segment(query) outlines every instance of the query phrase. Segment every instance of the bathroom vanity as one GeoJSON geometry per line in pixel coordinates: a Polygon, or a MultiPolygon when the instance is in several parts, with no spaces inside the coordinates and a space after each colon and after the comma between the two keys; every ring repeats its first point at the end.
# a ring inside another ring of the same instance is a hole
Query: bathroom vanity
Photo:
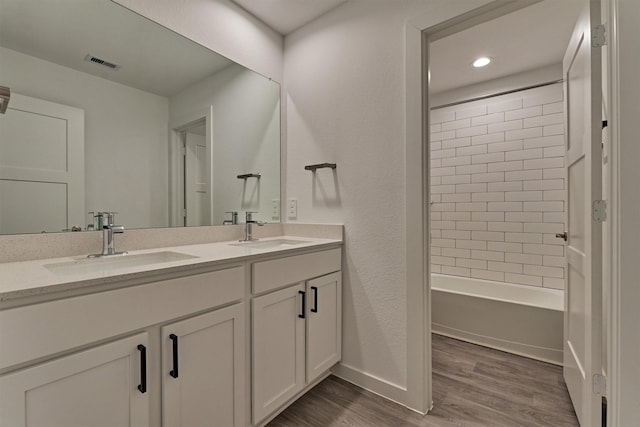
{"type": "Polygon", "coordinates": [[[341,357],[341,274],[342,240],[296,237],[280,237],[244,243],[224,242],[135,251],[124,257],[89,260],[79,257],[0,263],[0,424],[15,426],[45,425],[52,426],[182,426],[193,425],[238,426],[263,425],[328,374],[341,357]]]}

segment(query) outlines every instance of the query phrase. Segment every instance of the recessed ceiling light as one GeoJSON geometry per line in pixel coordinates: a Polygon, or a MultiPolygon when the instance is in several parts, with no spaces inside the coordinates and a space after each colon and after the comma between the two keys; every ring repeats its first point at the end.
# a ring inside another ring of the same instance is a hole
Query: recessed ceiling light
{"type": "Polygon", "coordinates": [[[481,58],[477,58],[473,63],[473,66],[477,68],[483,67],[489,64],[492,60],[491,58],[487,57],[479,57],[481,58]]]}

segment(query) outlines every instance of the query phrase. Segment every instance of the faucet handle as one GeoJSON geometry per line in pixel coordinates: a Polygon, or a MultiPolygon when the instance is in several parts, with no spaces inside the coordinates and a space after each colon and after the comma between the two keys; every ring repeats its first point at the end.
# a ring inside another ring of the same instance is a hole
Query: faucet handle
{"type": "Polygon", "coordinates": [[[108,225],[112,224],[114,222],[109,222],[108,214],[111,212],[99,211],[91,211],[87,213],[92,216],[93,224],[87,229],[102,230],[105,224],[108,225]]]}
{"type": "Polygon", "coordinates": [[[104,223],[110,226],[113,226],[111,225],[115,224],[115,212],[105,212],[105,218],[106,218],[104,223]]]}
{"type": "Polygon", "coordinates": [[[247,211],[246,214],[246,222],[254,222],[253,215],[254,214],[259,213],[255,211],[247,211]]]}
{"type": "Polygon", "coordinates": [[[103,216],[114,215],[118,213],[119,212],[113,211],[91,211],[87,213],[95,217],[103,216]]]}
{"type": "Polygon", "coordinates": [[[98,220],[94,221],[94,228],[101,229],[105,225],[113,225],[115,222],[115,215],[119,212],[111,211],[93,211],[87,213],[91,215],[98,220]],[[96,225],[96,221],[97,223],[97,228],[96,225]]]}
{"type": "Polygon", "coordinates": [[[230,214],[231,218],[230,220],[225,220],[224,219],[223,224],[232,224],[234,225],[238,223],[238,212],[236,211],[227,211],[224,213],[229,214],[230,214]]]}

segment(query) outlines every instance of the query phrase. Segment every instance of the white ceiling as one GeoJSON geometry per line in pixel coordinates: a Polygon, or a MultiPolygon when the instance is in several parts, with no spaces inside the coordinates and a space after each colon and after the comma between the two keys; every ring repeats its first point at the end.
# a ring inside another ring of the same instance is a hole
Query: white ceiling
{"type": "MultiPolygon", "coordinates": [[[[436,93],[554,64],[560,63],[578,15],[583,4],[584,0],[544,0],[539,3],[441,39],[431,44],[431,92],[436,93]],[[485,68],[475,69],[470,65],[478,56],[491,56],[495,61],[485,68]]],[[[232,0],[281,34],[286,35],[348,0],[232,0]]]]}
{"type": "Polygon", "coordinates": [[[108,0],[98,1],[59,0],[50,1],[0,0],[0,45],[7,48],[149,92],[168,97],[199,81],[233,62],[179,35],[108,0]],[[123,67],[116,71],[84,60],[88,53],[123,67]]]}
{"type": "Polygon", "coordinates": [[[290,33],[348,0],[272,0],[268,1],[260,0],[233,0],[233,1],[271,27],[281,34],[285,35],[290,33]]]}
{"type": "Polygon", "coordinates": [[[430,47],[431,92],[436,93],[554,64],[561,64],[567,44],[584,1],[580,0],[547,0],[433,42],[430,47]],[[488,56],[493,58],[493,63],[483,68],[474,68],[471,64],[479,56],[488,56]]]}
{"type": "MultiPolygon", "coordinates": [[[[168,97],[192,83],[232,63],[228,59],[214,55],[208,50],[109,1],[48,1],[0,0],[0,45],[66,66],[168,97]],[[115,72],[84,61],[84,56],[89,53],[123,66],[115,72]]],[[[561,62],[565,48],[583,0],[546,0],[529,7],[441,39],[431,44],[431,91],[435,93],[561,62]],[[470,63],[481,54],[494,57],[494,62],[483,69],[474,69],[470,63]]],[[[280,33],[287,34],[349,0],[234,0],[280,33]]]]}

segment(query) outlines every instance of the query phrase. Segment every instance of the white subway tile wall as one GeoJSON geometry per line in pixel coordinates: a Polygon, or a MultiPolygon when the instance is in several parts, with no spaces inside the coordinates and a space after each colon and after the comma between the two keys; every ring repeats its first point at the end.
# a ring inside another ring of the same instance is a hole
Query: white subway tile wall
{"type": "Polygon", "coordinates": [[[564,241],[554,237],[565,229],[565,196],[563,91],[561,83],[436,110],[431,112],[431,130],[432,272],[563,290],[565,274],[564,241]]]}

